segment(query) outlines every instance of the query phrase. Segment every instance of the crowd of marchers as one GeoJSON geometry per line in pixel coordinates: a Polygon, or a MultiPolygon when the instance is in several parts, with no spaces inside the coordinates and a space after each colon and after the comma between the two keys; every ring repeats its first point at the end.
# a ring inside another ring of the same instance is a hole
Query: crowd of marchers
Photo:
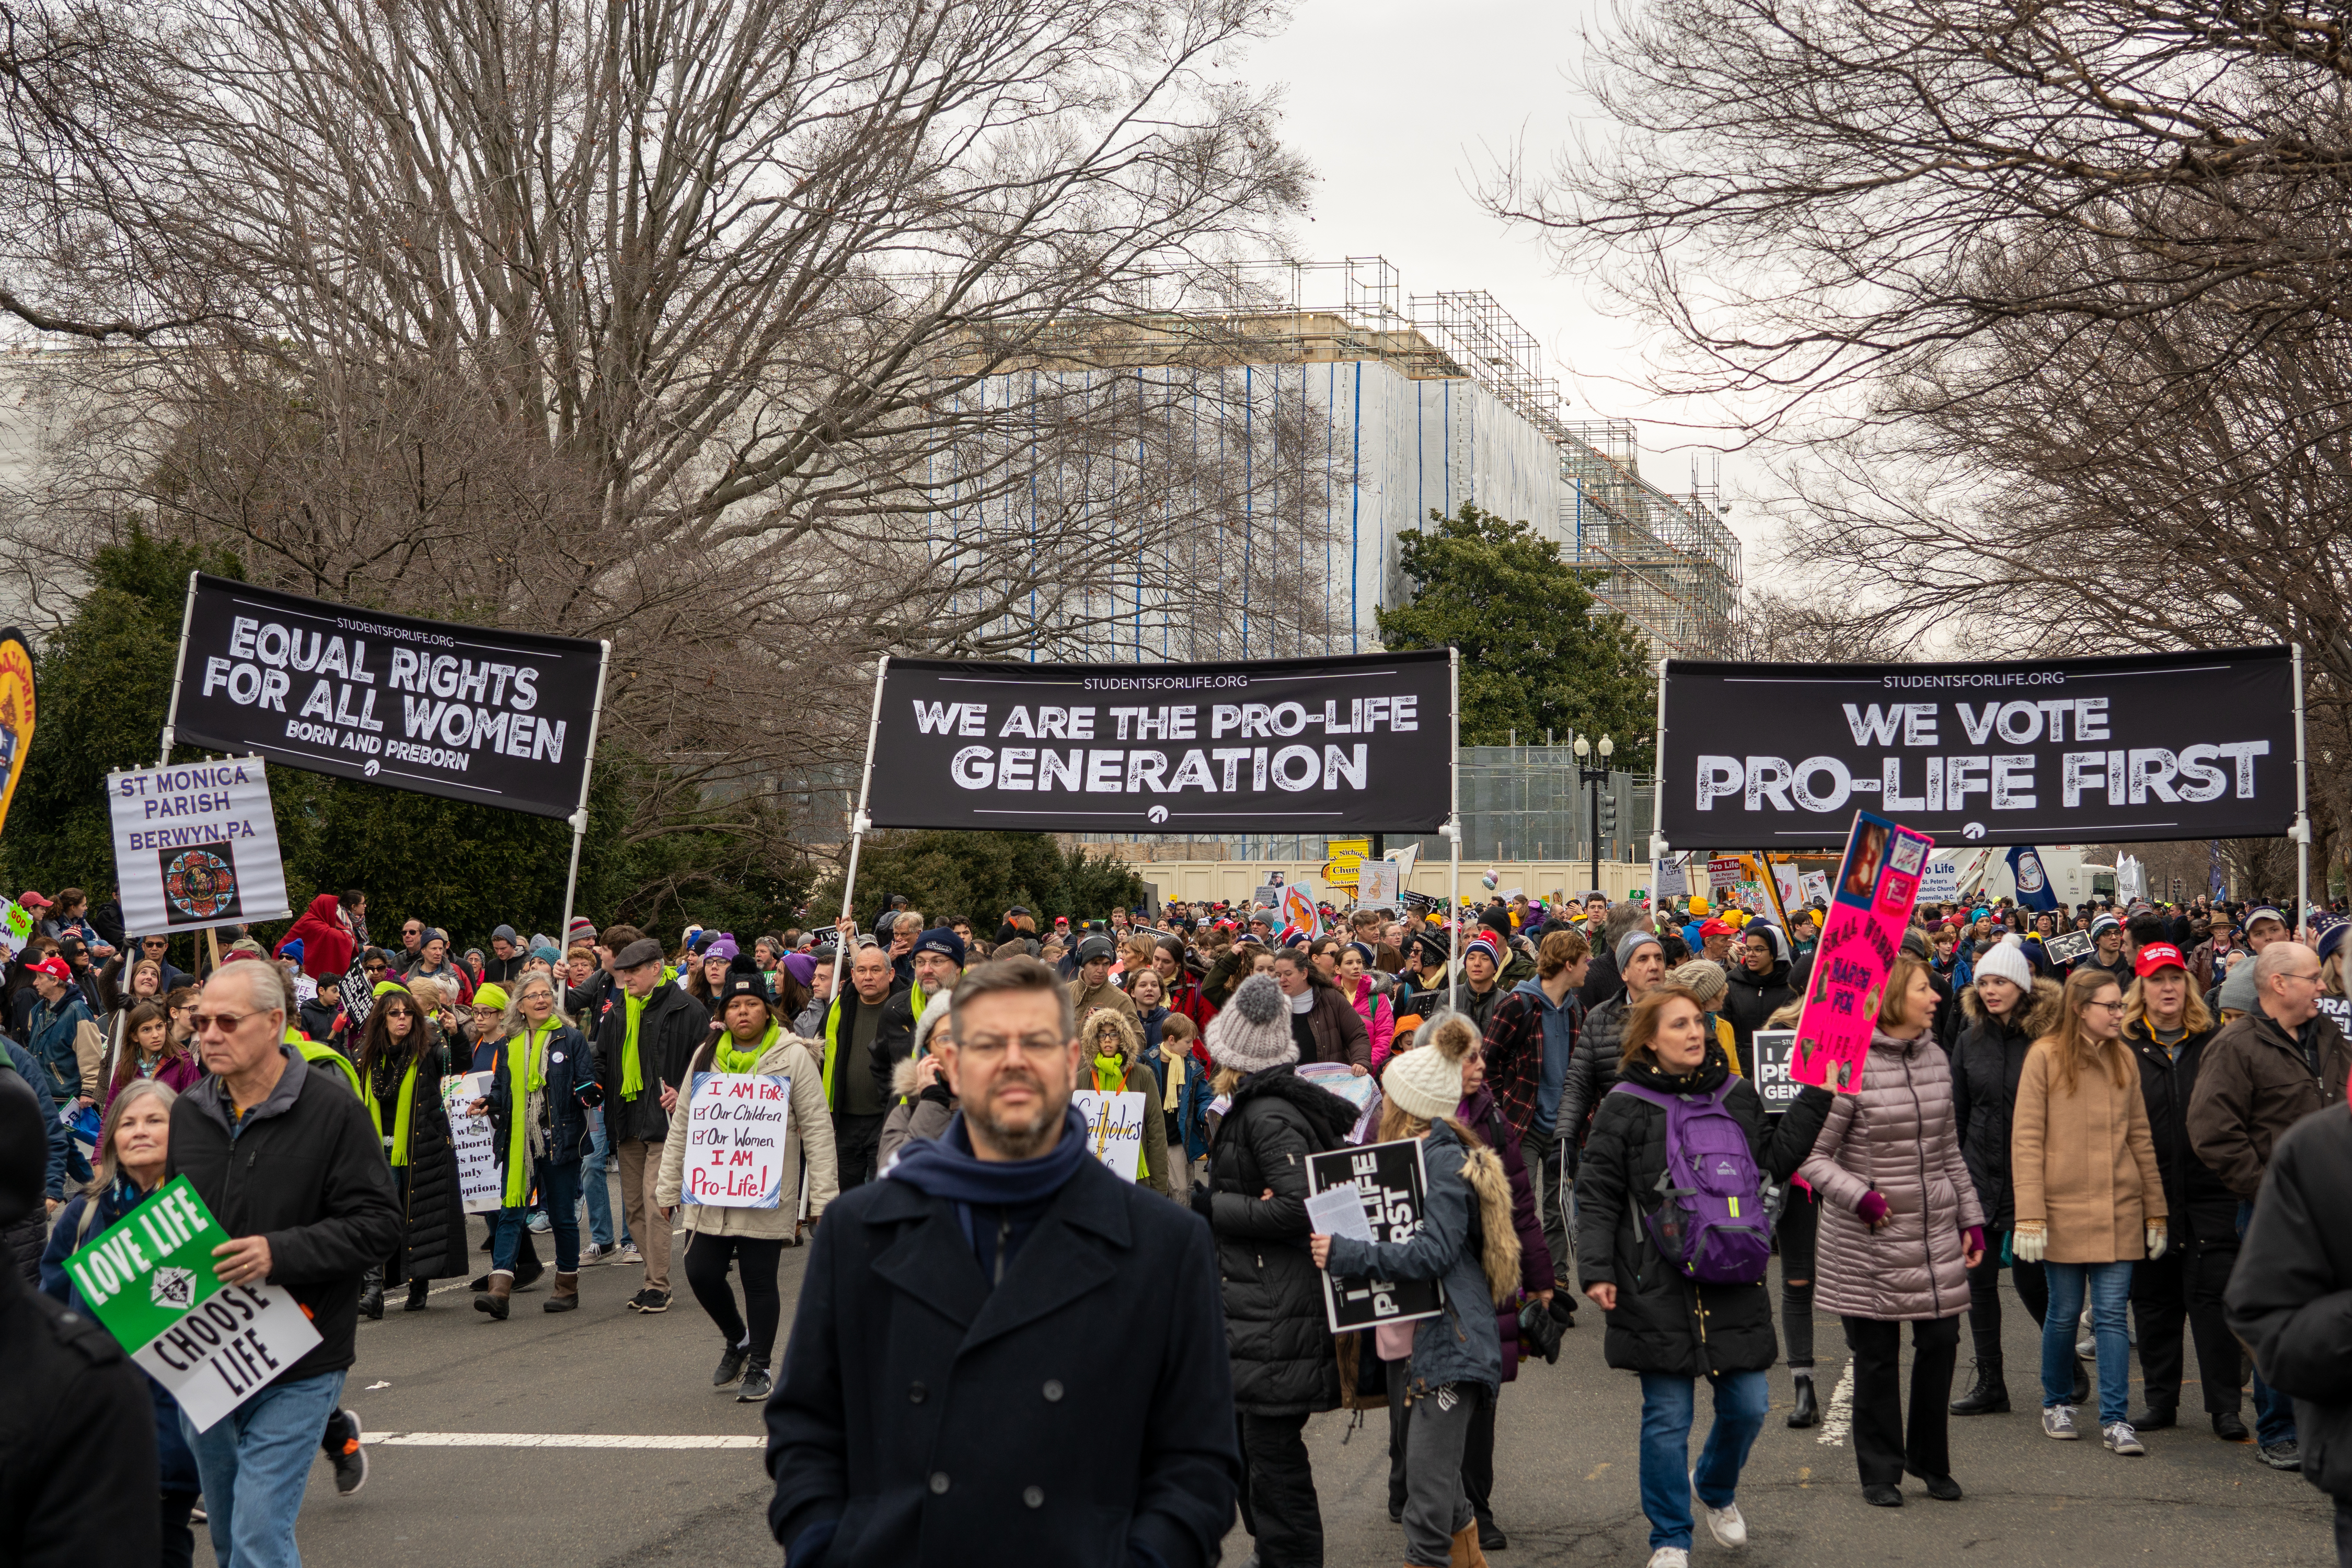
{"type": "Polygon", "coordinates": [[[198,1523],[224,1565],[290,1565],[310,1466],[322,1455],[347,1498],[368,1479],[366,1435],[341,1396],[365,1317],[441,1310],[435,1280],[471,1280],[452,1316],[489,1333],[532,1294],[545,1313],[578,1312],[583,1268],[631,1269],[630,1311],[667,1312],[678,1274],[718,1342],[712,1384],[765,1409],[774,1533],[794,1566],[964,1561],[960,1542],[1001,1542],[1006,1561],[1192,1567],[1215,1563],[1237,1516],[1261,1568],[1321,1564],[1325,1518],[1305,1430],[1320,1411],[1383,1411],[1396,1551],[1409,1565],[1475,1564],[1508,1546],[1494,1464],[1496,1398],[1597,1316],[1606,1363],[1641,1380],[1640,1490],[1654,1568],[1682,1568],[1699,1532],[1733,1550],[1747,1541],[1738,1482],[1771,1412],[1813,1426],[1816,1313],[1833,1319],[1850,1356],[1855,1479],[1871,1505],[1965,1501],[1948,1441],[1953,1418],[2032,1418],[2042,1437],[2142,1459],[2192,1388],[2212,1436],[2337,1498],[2338,1552],[2352,1557],[2352,1233],[2323,1217],[2352,1196],[2343,917],[2212,900],[2034,913],[2002,902],[1921,907],[1882,990],[1854,1091],[1764,1083],[1759,1033],[1792,1026],[1810,988],[1819,908],[1753,914],[1691,898],[1330,910],[1302,931],[1269,910],[1208,905],[972,920],[887,899],[874,921],[755,934],[572,922],[561,940],[500,926],[476,950],[416,917],[377,943],[356,888],[178,969],[163,937],[126,935],[111,904],[22,895],[43,924],[7,965],[0,1209],[18,1267],[0,1275],[0,1561],[189,1563],[198,1523]],[[201,1430],[90,1321],[64,1262],[183,1175],[227,1233],[217,1277],[291,1291],[320,1341],[228,1415],[201,1430]],[[773,1208],[692,1202],[683,1101],[709,1072],[788,1078],[792,1163],[773,1208]],[[1307,1162],[1356,1145],[1419,1143],[1418,1218],[1363,1240],[1309,1222],[1307,1162]],[[1435,1283],[1433,1314],[1334,1334],[1325,1280],[1435,1283]],[[1131,1182],[1094,1156],[1074,1095],[1140,1094],[1147,1110],[1131,1182]],[[499,1183],[484,1226],[469,1229],[457,1147],[487,1131],[499,1183]],[[2040,1327],[2038,1365],[2004,1364],[2004,1290],[2040,1327]],[[785,1248],[811,1247],[789,1330],[779,1277],[785,1248]],[[2092,939],[2070,963],[2050,952],[2062,926],[2092,939]],[[89,1507],[96,1496],[157,1498],[153,1510],[89,1507]],[[1700,1384],[1712,1410],[1693,1458],[1700,1384]]]}

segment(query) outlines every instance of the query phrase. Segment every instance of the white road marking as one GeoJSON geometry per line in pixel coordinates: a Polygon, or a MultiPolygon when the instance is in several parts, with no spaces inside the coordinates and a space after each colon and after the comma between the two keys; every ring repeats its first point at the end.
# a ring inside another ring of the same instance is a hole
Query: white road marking
{"type": "Polygon", "coordinates": [[[1851,1415],[1853,1384],[1853,1362],[1849,1359],[1823,1413],[1817,1442],[1825,1446],[1843,1447],[1851,1427],[1851,1415]]]}
{"type": "Polygon", "coordinates": [[[625,1449],[692,1449],[764,1448],[766,1436],[689,1435],[667,1436],[509,1433],[394,1432],[371,1435],[367,1440],[371,1447],[395,1446],[460,1447],[625,1449]]]}

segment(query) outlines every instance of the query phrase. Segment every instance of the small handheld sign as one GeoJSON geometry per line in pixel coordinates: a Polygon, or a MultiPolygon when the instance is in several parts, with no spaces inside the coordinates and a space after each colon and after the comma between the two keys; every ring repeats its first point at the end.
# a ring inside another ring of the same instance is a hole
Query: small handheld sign
{"type": "Polygon", "coordinates": [[[443,1079],[442,1094],[452,1133],[453,1148],[457,1159],[462,1210],[470,1214],[495,1214],[502,1205],[501,1181],[490,1117],[469,1115],[469,1106],[488,1094],[494,1074],[482,1070],[443,1079]]]}
{"type": "MultiPolygon", "coordinates": [[[[1402,1140],[1307,1155],[1307,1173],[1309,1196],[1353,1184],[1360,1190],[1368,1222],[1376,1240],[1386,1245],[1410,1240],[1418,1231],[1424,1213],[1425,1174],[1420,1140],[1402,1140]]],[[[1384,1280],[1340,1276],[1319,1270],[1329,1328],[1334,1334],[1434,1316],[1444,1309],[1444,1296],[1440,1280],[1384,1280]]]]}
{"type": "Polygon", "coordinates": [[[773,1208],[782,1204],[783,1173],[788,1162],[791,1087],[788,1076],[704,1073],[693,1075],[688,1111],[688,1127],[683,1201],[699,1205],[773,1208]]]}
{"type": "Polygon", "coordinates": [[[193,1426],[203,1432],[239,1406],[320,1342],[320,1336],[289,1292],[277,1285],[223,1285],[214,1271],[213,1249],[230,1240],[184,1175],[173,1180],[65,1261],[66,1271],[88,1309],[145,1371],[173,1394],[193,1426]]]}
{"type": "Polygon", "coordinates": [[[1129,1183],[1137,1182],[1140,1169],[1148,1096],[1139,1091],[1123,1091],[1107,1094],[1091,1090],[1075,1092],[1072,1102],[1087,1122],[1088,1147],[1108,1169],[1129,1183]]]}

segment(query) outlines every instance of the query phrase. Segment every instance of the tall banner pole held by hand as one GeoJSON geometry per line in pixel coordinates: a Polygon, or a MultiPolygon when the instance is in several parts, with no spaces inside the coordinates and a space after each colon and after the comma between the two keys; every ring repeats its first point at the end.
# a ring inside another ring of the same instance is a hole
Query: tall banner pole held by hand
{"type": "Polygon", "coordinates": [[[2292,644],[2295,759],[2296,810],[2291,836],[2295,843],[2297,872],[2297,903],[2293,931],[2297,941],[2305,940],[2304,924],[2309,914],[2309,852],[2312,837],[2307,808],[2307,781],[2304,651],[2301,642],[2292,644]]]}
{"type": "Polygon", "coordinates": [[[1458,647],[1449,646],[1449,816],[1444,831],[1449,841],[1450,861],[1447,919],[1449,954],[1447,1006],[1451,1006],[1452,987],[1459,984],[1460,904],[1459,891],[1462,830],[1459,804],[1459,679],[1460,658],[1458,647]]]}
{"type": "Polygon", "coordinates": [[[157,766],[159,770],[168,766],[173,744],[191,625],[196,599],[198,573],[192,570],[189,576],[183,617],[183,625],[174,662],[172,696],[162,736],[157,766]]]}
{"type": "MultiPolygon", "coordinates": [[[[857,808],[852,821],[850,856],[845,870],[841,919],[853,919],[855,887],[863,837],[870,826],[868,808],[877,741],[878,734],[885,680],[890,658],[886,654],[878,661],[875,683],[866,752],[861,780],[857,808]]],[[[843,953],[835,973],[845,973],[850,954],[843,953]]]]}
{"type": "Polygon", "coordinates": [[[572,837],[562,924],[558,929],[564,952],[568,953],[577,879],[584,836],[589,819],[589,788],[601,720],[602,700],[604,694],[612,645],[609,639],[600,640],[600,656],[595,698],[589,722],[578,805],[570,819],[572,837]]]}

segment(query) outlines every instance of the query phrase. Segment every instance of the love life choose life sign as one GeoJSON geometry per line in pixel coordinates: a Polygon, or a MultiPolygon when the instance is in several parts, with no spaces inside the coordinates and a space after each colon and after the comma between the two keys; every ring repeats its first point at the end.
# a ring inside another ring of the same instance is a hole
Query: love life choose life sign
{"type": "Polygon", "coordinates": [[[65,1261],[66,1270],[87,1308],[144,1370],[171,1393],[195,1428],[203,1432],[245,1402],[320,1342],[320,1335],[293,1297],[278,1285],[223,1285],[214,1271],[213,1249],[230,1240],[184,1175],[173,1180],[65,1261]]]}
{"type": "Polygon", "coordinates": [[[684,1167],[683,1201],[701,1205],[770,1208],[780,1207],[790,1142],[791,1081],[788,1076],[705,1073],[693,1074],[688,1110],[688,1135],[684,1167]]]}

